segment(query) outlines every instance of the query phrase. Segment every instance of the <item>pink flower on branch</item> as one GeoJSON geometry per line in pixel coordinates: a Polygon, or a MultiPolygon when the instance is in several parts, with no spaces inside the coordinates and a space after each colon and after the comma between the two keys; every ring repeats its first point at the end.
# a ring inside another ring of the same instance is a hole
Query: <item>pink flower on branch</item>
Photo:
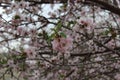
{"type": "Polygon", "coordinates": [[[31,47],[24,49],[25,54],[26,52],[27,58],[32,58],[30,59],[35,58],[36,58],[36,54],[35,49],[34,47],[31,47]]]}
{"type": "Polygon", "coordinates": [[[17,27],[17,31],[18,35],[24,36],[24,35],[28,33],[26,29],[22,27],[17,27]]]}
{"type": "Polygon", "coordinates": [[[71,49],[72,47],[73,42],[71,41],[73,41],[71,37],[67,36],[66,38],[62,37],[55,38],[52,43],[53,49],[54,50],[64,53],[71,49]]]}

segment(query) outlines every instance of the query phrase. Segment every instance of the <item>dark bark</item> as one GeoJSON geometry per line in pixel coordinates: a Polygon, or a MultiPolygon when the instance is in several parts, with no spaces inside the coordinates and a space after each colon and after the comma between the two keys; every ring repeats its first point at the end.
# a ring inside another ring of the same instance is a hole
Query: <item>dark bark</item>
{"type": "Polygon", "coordinates": [[[120,8],[117,7],[106,2],[99,0],[86,0],[86,1],[94,3],[98,5],[100,5],[100,7],[104,8],[104,9],[114,13],[120,16],[120,8]]]}

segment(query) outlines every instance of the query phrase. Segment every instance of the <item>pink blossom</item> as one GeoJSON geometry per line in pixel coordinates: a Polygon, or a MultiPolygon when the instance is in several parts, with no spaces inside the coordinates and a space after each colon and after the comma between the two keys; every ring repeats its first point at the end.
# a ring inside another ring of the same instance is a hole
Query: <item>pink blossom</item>
{"type": "Polygon", "coordinates": [[[108,48],[114,49],[116,45],[114,40],[113,39],[107,43],[106,46],[108,46],[108,48]]]}
{"type": "Polygon", "coordinates": [[[19,8],[23,9],[29,6],[30,5],[26,2],[22,0],[19,4],[19,8]]]}
{"type": "Polygon", "coordinates": [[[36,29],[30,29],[29,34],[32,34],[30,35],[35,36],[37,31],[36,29]]]}
{"type": "Polygon", "coordinates": [[[92,20],[90,19],[80,19],[79,22],[80,24],[85,26],[86,27],[90,27],[94,25],[92,20]]]}
{"type": "Polygon", "coordinates": [[[26,30],[22,27],[18,27],[17,30],[18,34],[22,36],[24,36],[26,32],[26,30]]]}
{"type": "Polygon", "coordinates": [[[36,39],[33,43],[34,47],[40,47],[41,45],[41,43],[40,45],[36,39]]]}
{"type": "Polygon", "coordinates": [[[85,32],[90,33],[93,31],[95,25],[91,19],[82,18],[77,20],[77,24],[73,27],[73,30],[79,32],[79,31],[83,33],[85,32]]]}
{"type": "Polygon", "coordinates": [[[28,47],[30,48],[26,48],[24,51],[27,55],[28,58],[35,58],[36,57],[36,53],[34,48],[32,47],[28,47]]]}
{"type": "Polygon", "coordinates": [[[19,8],[18,4],[14,3],[12,3],[11,7],[10,5],[11,9],[16,10],[20,9],[19,8]]]}
{"type": "Polygon", "coordinates": [[[120,80],[120,74],[116,74],[115,77],[116,80],[120,80]]]}
{"type": "Polygon", "coordinates": [[[71,37],[67,36],[67,38],[59,37],[60,38],[55,38],[52,43],[53,47],[54,50],[64,53],[68,50],[72,48],[72,41],[73,41],[71,37]]]}

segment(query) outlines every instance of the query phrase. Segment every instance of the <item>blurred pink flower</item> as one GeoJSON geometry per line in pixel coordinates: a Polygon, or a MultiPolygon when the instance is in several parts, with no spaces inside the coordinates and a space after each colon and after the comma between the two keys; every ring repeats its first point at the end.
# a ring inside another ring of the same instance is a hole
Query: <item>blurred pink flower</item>
{"type": "Polygon", "coordinates": [[[30,29],[29,34],[32,34],[30,35],[35,36],[37,31],[36,29],[30,29]]]}
{"type": "Polygon", "coordinates": [[[22,36],[24,36],[26,32],[26,30],[22,27],[18,27],[17,29],[17,33],[22,36]]]}
{"type": "Polygon", "coordinates": [[[80,24],[86,26],[86,27],[90,27],[94,26],[94,24],[92,20],[90,19],[83,19],[85,18],[79,20],[79,22],[80,24]]]}
{"type": "Polygon", "coordinates": [[[72,43],[73,45],[72,41],[73,41],[71,37],[67,36],[67,38],[59,37],[60,38],[55,38],[52,43],[53,49],[60,52],[64,53],[68,50],[72,48],[72,43]]]}
{"type": "Polygon", "coordinates": [[[113,49],[117,46],[116,45],[114,39],[113,39],[107,43],[106,46],[108,46],[108,48],[113,49]]]}
{"type": "Polygon", "coordinates": [[[23,9],[29,6],[30,5],[26,2],[22,0],[21,0],[19,4],[18,3],[19,8],[23,9]]]}
{"type": "Polygon", "coordinates": [[[34,48],[32,47],[28,47],[30,48],[26,48],[24,51],[27,55],[28,58],[35,58],[36,57],[36,53],[34,48]]]}

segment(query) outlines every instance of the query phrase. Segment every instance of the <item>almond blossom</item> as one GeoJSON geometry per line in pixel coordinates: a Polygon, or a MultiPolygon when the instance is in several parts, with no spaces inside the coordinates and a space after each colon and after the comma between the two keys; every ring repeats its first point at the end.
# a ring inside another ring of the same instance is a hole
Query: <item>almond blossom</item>
{"type": "Polygon", "coordinates": [[[0,0],[0,7],[3,11],[3,13],[1,9],[0,16],[0,49],[0,76],[0,80],[2,79],[6,80],[6,76],[11,76],[10,80],[49,80],[112,80],[110,79],[116,80],[120,80],[120,58],[119,60],[120,54],[120,15],[120,9],[117,9],[116,2],[119,4],[120,2],[119,0],[106,0],[105,2],[113,4],[112,10],[108,7],[103,4],[99,4],[99,1],[103,3],[104,0],[50,0],[0,0]],[[62,2],[63,1],[68,1],[68,3],[60,5],[57,9],[54,2],[62,2]],[[52,6],[51,12],[46,5],[46,3],[52,3],[51,8],[52,6]],[[47,13],[46,12],[46,6],[48,9],[47,13]],[[46,2],[43,6],[42,2],[46,2]],[[114,9],[114,2],[116,7],[114,9]],[[101,5],[102,6],[98,6],[98,4],[101,5]],[[96,4],[90,4],[95,3],[96,4]],[[46,15],[48,13],[48,16],[46,15]]]}
{"type": "Polygon", "coordinates": [[[18,35],[24,36],[27,32],[27,30],[22,27],[18,27],[17,30],[18,35]]]}
{"type": "Polygon", "coordinates": [[[78,32],[79,31],[83,33],[84,32],[91,33],[93,30],[95,25],[91,19],[87,18],[82,18],[77,20],[77,24],[73,27],[73,30],[78,32]]]}
{"type": "Polygon", "coordinates": [[[54,50],[64,53],[72,48],[72,46],[73,42],[71,41],[73,41],[71,37],[67,36],[66,38],[62,37],[55,38],[52,43],[53,49],[54,50]]]}
{"type": "Polygon", "coordinates": [[[35,58],[36,57],[36,53],[34,48],[33,47],[29,47],[29,48],[24,49],[24,51],[28,57],[29,58],[35,58]]]}

